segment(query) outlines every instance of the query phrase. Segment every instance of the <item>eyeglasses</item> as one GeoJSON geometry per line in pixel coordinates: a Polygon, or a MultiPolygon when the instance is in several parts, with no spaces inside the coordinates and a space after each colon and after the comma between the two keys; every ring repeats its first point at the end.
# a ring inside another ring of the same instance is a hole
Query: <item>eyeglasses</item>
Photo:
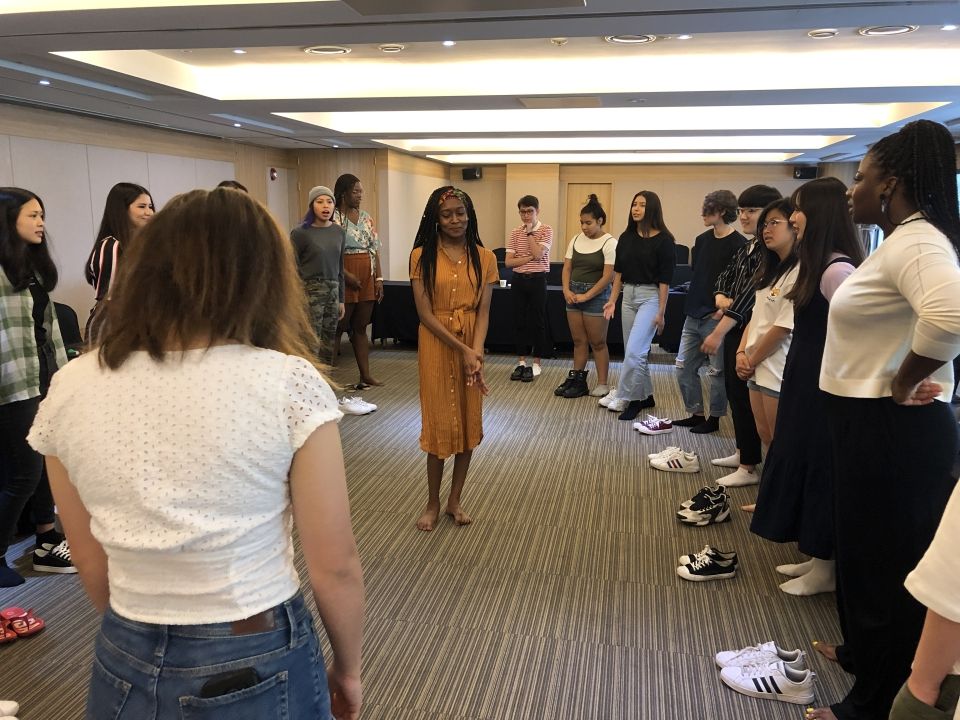
{"type": "Polygon", "coordinates": [[[737,208],[737,214],[752,214],[759,213],[763,208],[751,207],[744,207],[742,208],[737,208]]]}
{"type": "Polygon", "coordinates": [[[781,224],[789,224],[787,220],[779,219],[773,219],[765,222],[759,225],[760,230],[767,228],[776,229],[777,226],[781,224]]]}

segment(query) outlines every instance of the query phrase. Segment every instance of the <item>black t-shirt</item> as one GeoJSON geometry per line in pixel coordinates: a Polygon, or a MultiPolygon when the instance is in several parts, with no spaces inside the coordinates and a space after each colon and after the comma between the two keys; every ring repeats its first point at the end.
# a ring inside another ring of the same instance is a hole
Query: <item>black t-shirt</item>
{"type": "Polygon", "coordinates": [[[622,274],[622,282],[626,284],[671,284],[676,262],[674,237],[668,232],[662,231],[653,237],[642,237],[633,228],[621,234],[617,243],[614,271],[622,274]]]}
{"type": "Polygon", "coordinates": [[[722,238],[716,238],[712,228],[696,237],[692,255],[693,259],[693,273],[685,305],[685,315],[700,319],[716,311],[714,291],[717,278],[726,267],[738,249],[746,243],[746,238],[736,231],[722,238]]]}

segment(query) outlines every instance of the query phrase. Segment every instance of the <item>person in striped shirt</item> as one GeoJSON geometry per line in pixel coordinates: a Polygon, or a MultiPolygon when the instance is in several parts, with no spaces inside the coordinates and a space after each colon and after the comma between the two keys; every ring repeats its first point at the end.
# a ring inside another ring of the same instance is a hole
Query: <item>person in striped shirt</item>
{"type": "Polygon", "coordinates": [[[539,201],[534,195],[524,195],[517,203],[522,224],[512,231],[507,242],[505,258],[505,267],[513,269],[511,292],[518,363],[509,379],[530,382],[541,373],[541,358],[551,351],[546,345],[545,320],[547,289],[547,278],[550,268],[549,259],[553,236],[553,229],[539,221],[539,201]],[[534,362],[527,367],[526,356],[532,349],[534,362]]]}
{"type": "Polygon", "coordinates": [[[96,303],[88,319],[84,336],[89,343],[95,334],[99,306],[109,296],[113,280],[124,245],[130,241],[136,231],[145,225],[154,214],[155,209],[152,197],[147,189],[135,183],[121,182],[113,186],[107,196],[103,215],[97,237],[86,263],[85,276],[88,283],[94,287],[96,303]]]}

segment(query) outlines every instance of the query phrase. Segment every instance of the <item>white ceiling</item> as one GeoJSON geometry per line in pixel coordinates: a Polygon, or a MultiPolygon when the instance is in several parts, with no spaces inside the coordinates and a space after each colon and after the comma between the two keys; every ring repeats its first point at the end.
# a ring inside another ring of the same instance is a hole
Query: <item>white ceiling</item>
{"type": "Polygon", "coordinates": [[[16,12],[21,7],[55,6],[54,0],[0,0],[0,100],[96,115],[281,148],[368,147],[405,140],[417,155],[448,154],[458,137],[471,137],[471,147],[516,152],[523,138],[537,137],[537,146],[548,150],[556,137],[565,152],[579,150],[570,138],[589,139],[592,162],[601,161],[596,147],[611,144],[609,138],[642,137],[644,141],[617,140],[613,145],[628,152],[655,147],[681,151],[688,135],[699,149],[779,151],[793,163],[858,157],[870,143],[914,116],[947,122],[960,117],[960,31],[941,31],[943,24],[960,24],[960,2],[949,0],[911,2],[853,1],[790,2],[786,0],[735,1],[535,0],[368,0],[218,5],[155,7],[165,1],[102,0],[99,4],[152,6],[122,9],[16,12]],[[919,25],[915,33],[892,37],[860,37],[859,26],[919,25]],[[651,34],[658,40],[641,46],[614,46],[602,40],[610,34],[651,34]],[[348,56],[306,56],[302,47],[337,44],[352,49],[348,56]],[[837,38],[812,41],[805,33],[816,28],[838,28],[837,38]],[[856,120],[834,113],[839,105],[863,104],[856,120]],[[383,43],[402,43],[404,52],[386,55],[377,49],[383,43]],[[831,144],[798,141],[804,136],[830,136],[831,144]],[[710,137],[735,137],[710,148],[710,137]],[[456,40],[455,47],[442,47],[441,40],[456,40]],[[428,111],[426,116],[392,114],[428,111]],[[477,111],[466,116],[446,111],[477,111]]]}

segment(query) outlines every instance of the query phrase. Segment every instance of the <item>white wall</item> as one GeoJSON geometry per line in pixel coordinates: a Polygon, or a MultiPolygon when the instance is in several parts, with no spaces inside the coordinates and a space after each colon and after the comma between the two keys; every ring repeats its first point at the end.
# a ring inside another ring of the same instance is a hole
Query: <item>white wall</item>
{"type": "Polygon", "coordinates": [[[409,278],[409,257],[427,199],[435,189],[447,184],[447,166],[433,161],[419,159],[390,151],[387,157],[386,170],[378,166],[378,180],[386,180],[386,208],[382,208],[383,186],[381,182],[381,199],[379,235],[385,248],[383,271],[387,279],[404,280],[409,278]]]}
{"type": "Polygon", "coordinates": [[[119,149],[79,143],[62,142],[0,134],[0,184],[26,188],[40,196],[45,206],[52,253],[58,265],[61,280],[53,294],[54,299],[72,306],[77,311],[82,327],[93,304],[93,290],[84,281],[83,268],[101,218],[106,195],[114,184],[121,181],[135,182],[149,188],[158,208],[176,194],[200,187],[212,188],[221,180],[234,178],[234,163],[166,154],[119,149]]]}

